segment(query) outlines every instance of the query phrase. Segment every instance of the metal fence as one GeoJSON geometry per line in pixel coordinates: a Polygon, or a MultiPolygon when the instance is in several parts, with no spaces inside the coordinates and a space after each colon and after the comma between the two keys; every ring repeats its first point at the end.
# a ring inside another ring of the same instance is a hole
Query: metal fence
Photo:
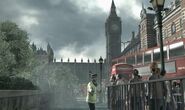
{"type": "Polygon", "coordinates": [[[163,79],[148,81],[143,81],[132,83],[123,84],[123,85],[108,86],[108,106],[109,110],[185,110],[185,106],[184,108],[185,102],[185,76],[180,78],[167,79],[163,79]]]}

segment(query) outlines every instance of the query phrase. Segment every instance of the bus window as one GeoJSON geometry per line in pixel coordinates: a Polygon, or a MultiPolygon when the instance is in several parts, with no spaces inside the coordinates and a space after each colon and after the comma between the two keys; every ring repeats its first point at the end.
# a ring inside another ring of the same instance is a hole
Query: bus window
{"type": "MultiPolygon", "coordinates": [[[[154,52],[153,59],[155,61],[160,61],[160,52],[156,52],[155,54],[154,52]]],[[[164,58],[167,58],[167,51],[164,51],[164,58]]]]}
{"type": "Polygon", "coordinates": [[[139,64],[142,63],[142,55],[140,54],[141,55],[137,55],[137,63],[135,64],[139,64]]]}
{"type": "Polygon", "coordinates": [[[157,52],[153,54],[153,61],[159,61],[160,59],[160,52],[157,52]]]}
{"type": "Polygon", "coordinates": [[[135,68],[138,69],[139,73],[139,75],[143,76],[147,75],[151,75],[150,69],[149,66],[146,66],[144,67],[135,68]]]}
{"type": "Polygon", "coordinates": [[[127,63],[130,64],[135,64],[135,57],[133,55],[132,57],[128,57],[127,59],[127,63]]]}
{"type": "Polygon", "coordinates": [[[167,51],[164,51],[164,58],[167,58],[167,51]]]}
{"type": "Polygon", "coordinates": [[[149,53],[150,54],[145,54],[144,57],[144,63],[147,64],[145,63],[150,63],[151,61],[151,54],[149,53]]]}
{"type": "Polygon", "coordinates": [[[171,48],[169,52],[169,56],[172,57],[180,56],[185,55],[185,52],[184,45],[182,45],[180,46],[175,48],[171,48]]]}

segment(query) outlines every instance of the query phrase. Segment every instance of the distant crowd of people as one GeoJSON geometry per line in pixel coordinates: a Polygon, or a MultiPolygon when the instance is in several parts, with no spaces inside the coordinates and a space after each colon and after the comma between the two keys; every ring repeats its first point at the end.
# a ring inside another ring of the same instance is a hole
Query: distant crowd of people
{"type": "Polygon", "coordinates": [[[108,92],[110,92],[111,102],[110,107],[111,105],[111,110],[124,110],[124,108],[131,108],[128,110],[176,110],[180,110],[181,104],[180,97],[182,96],[180,93],[180,83],[175,82],[167,81],[160,81],[161,80],[159,79],[164,79],[164,76],[160,75],[162,74],[156,62],[152,62],[150,66],[150,71],[152,75],[148,78],[149,82],[147,83],[142,82],[142,78],[139,74],[139,71],[136,69],[134,69],[132,79],[128,80],[120,74],[111,75],[110,80],[112,86],[112,90],[108,92]],[[159,80],[157,82],[154,80],[159,80]],[[118,85],[123,85],[121,86],[116,86],[118,85]]]}

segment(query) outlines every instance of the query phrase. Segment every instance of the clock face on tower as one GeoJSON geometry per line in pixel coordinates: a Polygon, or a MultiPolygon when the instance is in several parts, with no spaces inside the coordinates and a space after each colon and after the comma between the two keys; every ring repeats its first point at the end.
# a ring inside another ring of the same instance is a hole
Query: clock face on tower
{"type": "Polygon", "coordinates": [[[119,27],[117,24],[112,24],[111,26],[111,30],[116,31],[120,28],[119,27]]]}

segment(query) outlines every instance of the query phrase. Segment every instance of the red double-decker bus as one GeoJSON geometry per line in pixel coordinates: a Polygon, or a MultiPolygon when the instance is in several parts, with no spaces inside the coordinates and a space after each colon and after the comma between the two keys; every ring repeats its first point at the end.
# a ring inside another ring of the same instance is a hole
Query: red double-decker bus
{"type": "MultiPolygon", "coordinates": [[[[181,38],[171,42],[166,43],[163,48],[164,52],[165,66],[166,74],[166,78],[172,78],[176,77],[185,76],[185,38],[181,38]]],[[[156,47],[145,50],[143,50],[136,52],[127,54],[118,58],[115,58],[112,62],[113,64],[118,63],[125,63],[135,66],[133,67],[139,70],[139,74],[145,78],[146,78],[151,75],[151,73],[149,67],[150,63],[154,61],[158,63],[158,67],[160,67],[160,47],[158,46],[156,47]]]]}
{"type": "Polygon", "coordinates": [[[118,63],[116,64],[115,64],[112,66],[111,75],[121,74],[121,76],[127,80],[131,79],[134,67],[131,65],[123,63],[118,63]]]}

